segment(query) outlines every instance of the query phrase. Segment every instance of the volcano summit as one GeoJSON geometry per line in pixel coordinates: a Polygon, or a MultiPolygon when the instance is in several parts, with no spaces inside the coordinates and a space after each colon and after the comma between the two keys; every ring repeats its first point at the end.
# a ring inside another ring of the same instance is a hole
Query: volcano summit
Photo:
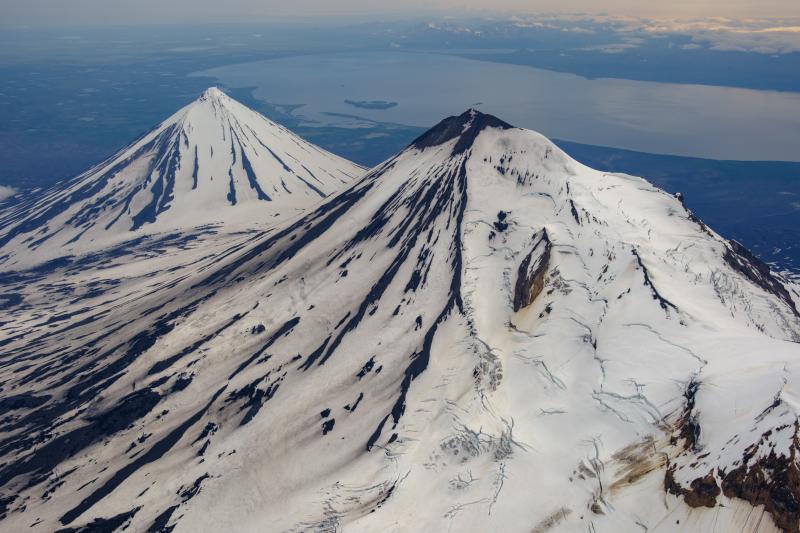
{"type": "Polygon", "coordinates": [[[23,256],[43,238],[76,241],[114,229],[137,241],[119,253],[70,251],[71,255],[21,270],[7,265],[0,278],[10,312],[0,325],[2,408],[0,483],[2,527],[12,531],[327,531],[798,531],[800,512],[800,382],[799,291],[736,243],[722,239],[673,197],[637,177],[599,172],[579,164],[542,136],[473,110],[441,122],[400,153],[367,172],[320,151],[212,90],[103,168],[123,163],[146,169],[147,182],[133,182],[107,170],[85,173],[63,195],[32,199],[24,211],[38,213],[35,224],[12,208],[2,220],[22,220],[7,235],[4,253],[23,256]],[[245,204],[256,223],[247,232],[206,235],[203,248],[184,243],[186,233],[136,233],[180,220],[196,228],[220,217],[222,227],[248,225],[221,219],[245,204]],[[236,115],[260,120],[264,130],[249,127],[236,115]],[[198,163],[173,166],[171,153],[198,163]]]}

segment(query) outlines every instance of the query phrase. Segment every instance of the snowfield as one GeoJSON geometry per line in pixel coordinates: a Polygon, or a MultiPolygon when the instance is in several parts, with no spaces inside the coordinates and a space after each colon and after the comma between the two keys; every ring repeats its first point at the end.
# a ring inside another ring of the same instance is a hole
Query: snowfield
{"type": "Polygon", "coordinates": [[[123,150],[72,180],[20,201],[12,208],[0,213],[0,242],[21,266],[52,258],[55,253],[83,253],[100,250],[131,238],[131,232],[154,233],[191,228],[204,224],[219,224],[224,230],[269,223],[295,215],[363,173],[362,168],[314,146],[227,96],[216,88],[210,88],[197,100],[179,111],[123,150]]]}
{"type": "Polygon", "coordinates": [[[15,195],[17,191],[11,187],[5,186],[0,185],[0,201],[3,201],[15,195]]]}
{"type": "MultiPolygon", "coordinates": [[[[367,172],[318,150],[213,90],[182,112],[182,134],[171,125],[139,141],[132,153],[169,132],[176,177],[171,197],[153,185],[171,173],[134,171],[91,171],[38,199],[0,214],[5,229],[0,268],[0,298],[6,310],[0,323],[0,528],[10,531],[350,531],[534,531],[799,531],[800,293],[742,247],[715,234],[673,197],[637,177],[599,172],[577,163],[542,136],[473,110],[441,122],[392,159],[367,172]],[[312,173],[326,183],[321,196],[302,183],[312,173]],[[152,221],[137,227],[137,207],[149,202],[152,221]],[[237,190],[237,204],[225,200],[231,182],[237,190]],[[192,158],[215,145],[215,159],[192,158]],[[106,191],[87,200],[77,190],[97,190],[106,191]],[[189,187],[194,164],[202,185],[189,187]],[[265,123],[263,133],[236,124],[265,123]],[[95,241],[85,249],[76,245],[90,234],[95,241]],[[250,165],[258,186],[248,182],[250,165]]],[[[165,160],[158,155],[141,159],[144,166],[165,160]]]]}

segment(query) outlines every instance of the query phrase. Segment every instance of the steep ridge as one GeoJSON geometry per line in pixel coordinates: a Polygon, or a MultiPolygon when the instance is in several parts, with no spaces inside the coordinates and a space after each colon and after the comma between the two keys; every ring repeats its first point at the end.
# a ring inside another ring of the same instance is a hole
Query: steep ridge
{"type": "MultiPolygon", "coordinates": [[[[402,152],[300,217],[256,232],[173,273],[167,267],[137,279],[136,291],[98,283],[96,292],[57,311],[35,303],[54,277],[80,276],[79,267],[60,264],[3,278],[4,289],[30,304],[1,325],[0,385],[4,393],[0,475],[3,526],[13,530],[111,530],[125,526],[134,531],[378,531],[547,531],[798,530],[798,373],[800,369],[798,294],[740,247],[715,235],[672,197],[639,178],[596,172],[575,162],[540,135],[473,111],[444,121],[402,152]]],[[[111,263],[109,277],[136,266],[111,263]]]]}
{"type": "Polygon", "coordinates": [[[0,213],[0,258],[9,263],[23,255],[30,264],[31,258],[52,257],[54,252],[97,250],[108,244],[133,237],[132,233],[150,233],[222,222],[228,227],[286,218],[319,201],[364,172],[360,167],[316,147],[232,99],[216,88],[209,88],[198,98],[126,148],[83,174],[41,193],[33,194],[0,213]]]}

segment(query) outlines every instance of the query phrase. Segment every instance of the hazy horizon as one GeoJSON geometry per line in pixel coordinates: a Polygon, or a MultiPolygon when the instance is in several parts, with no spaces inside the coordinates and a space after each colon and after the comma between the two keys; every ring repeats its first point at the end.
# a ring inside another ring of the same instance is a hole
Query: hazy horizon
{"type": "Polygon", "coordinates": [[[303,18],[354,19],[376,17],[408,17],[454,15],[475,15],[523,13],[578,13],[620,16],[667,18],[717,17],[736,18],[759,17],[800,17],[800,3],[793,0],[770,0],[756,4],[749,1],[710,0],[700,3],[683,0],[666,4],[653,1],[638,2],[630,0],[616,0],[599,4],[586,0],[536,0],[532,2],[523,0],[496,0],[488,9],[484,0],[453,1],[449,0],[415,0],[398,5],[394,3],[375,5],[365,0],[348,0],[333,4],[316,0],[301,0],[288,4],[283,2],[247,0],[231,0],[225,3],[204,1],[174,0],[167,3],[155,0],[143,0],[134,4],[122,4],[97,0],[77,0],[69,3],[53,0],[26,2],[19,0],[0,0],[0,8],[4,13],[3,25],[47,26],[60,25],[112,25],[141,24],[267,22],[272,19],[303,18]]]}

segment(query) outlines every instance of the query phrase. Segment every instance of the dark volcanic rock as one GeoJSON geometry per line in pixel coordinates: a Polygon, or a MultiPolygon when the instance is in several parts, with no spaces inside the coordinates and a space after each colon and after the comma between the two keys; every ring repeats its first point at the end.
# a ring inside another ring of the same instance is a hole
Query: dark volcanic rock
{"type": "Polygon", "coordinates": [[[787,289],[771,271],[769,266],[758,258],[743,246],[735,240],[731,240],[723,256],[728,265],[765,291],[778,297],[800,318],[800,312],[796,307],[792,298],[787,289]]]}
{"type": "Polygon", "coordinates": [[[535,237],[535,243],[533,248],[523,260],[519,268],[515,287],[513,307],[515,312],[531,304],[541,292],[544,287],[545,276],[548,269],[551,252],[551,243],[547,234],[546,230],[542,230],[541,234],[535,237]]]}
{"type": "Polygon", "coordinates": [[[461,154],[471,147],[474,141],[480,132],[487,128],[512,129],[513,127],[505,122],[491,115],[484,114],[474,109],[470,109],[458,116],[449,117],[445,119],[412,142],[411,146],[420,149],[441,145],[455,138],[460,138],[453,150],[453,155],[461,154]]]}

